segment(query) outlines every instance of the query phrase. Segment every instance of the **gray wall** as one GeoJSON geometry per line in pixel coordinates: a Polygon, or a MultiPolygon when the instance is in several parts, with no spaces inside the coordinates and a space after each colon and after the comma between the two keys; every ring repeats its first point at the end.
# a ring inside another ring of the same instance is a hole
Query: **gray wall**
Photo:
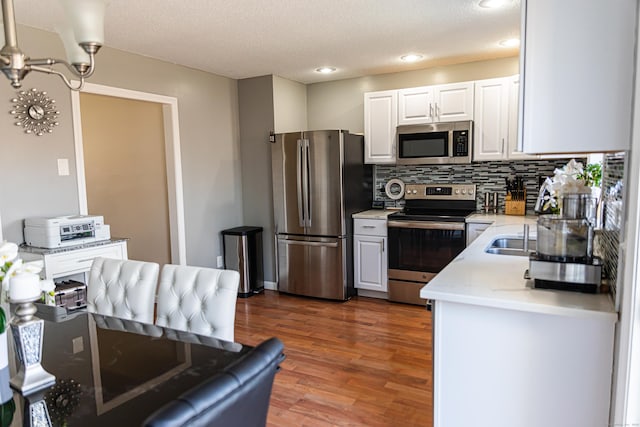
{"type": "Polygon", "coordinates": [[[246,225],[255,225],[263,227],[264,276],[266,281],[275,282],[275,259],[273,205],[270,144],[267,143],[270,131],[281,133],[307,130],[306,97],[306,85],[280,77],[271,75],[241,80],[238,81],[240,132],[243,178],[243,199],[244,213],[243,220],[246,225]]]}
{"type": "Polygon", "coordinates": [[[365,92],[396,89],[475,80],[513,75],[519,73],[519,57],[509,57],[500,59],[474,62],[405,72],[376,75],[344,80],[311,84],[307,88],[307,105],[308,123],[310,129],[327,129],[334,128],[347,129],[354,133],[364,133],[364,109],[363,96],[365,92]]]}
{"type": "Polygon", "coordinates": [[[273,212],[272,182],[271,173],[271,153],[268,141],[270,131],[274,130],[274,103],[273,82],[272,75],[238,80],[239,115],[242,167],[243,172],[242,187],[244,211],[243,223],[238,225],[263,226],[263,244],[264,278],[268,281],[275,281],[274,269],[273,212]]]}
{"type": "MultiPolygon", "coordinates": [[[[97,71],[89,82],[176,97],[178,99],[185,210],[187,261],[191,265],[216,266],[216,255],[221,254],[220,230],[236,225],[236,218],[242,217],[242,207],[237,88],[237,81],[184,67],[104,47],[97,56],[97,71]]],[[[0,209],[4,238],[11,241],[22,242],[22,218],[33,216],[51,216],[79,212],[69,91],[55,76],[43,76],[33,73],[26,78],[24,88],[36,88],[47,91],[57,102],[61,112],[60,125],[53,133],[39,138],[22,133],[7,113],[0,121],[4,164],[0,171],[3,181],[0,191],[0,209]],[[57,176],[57,158],[69,158],[71,175],[64,177],[57,176]]],[[[23,50],[33,57],[54,56],[65,57],[58,36],[51,33],[19,26],[19,41],[23,50]]],[[[14,92],[8,82],[3,80],[0,89],[0,99],[5,99],[7,112],[14,92]]]]}

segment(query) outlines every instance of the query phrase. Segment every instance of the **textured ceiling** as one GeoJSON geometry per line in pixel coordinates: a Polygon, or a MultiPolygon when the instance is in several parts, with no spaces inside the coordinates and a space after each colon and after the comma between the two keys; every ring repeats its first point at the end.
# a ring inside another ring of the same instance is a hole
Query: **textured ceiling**
{"type": "MultiPolygon", "coordinates": [[[[498,46],[497,41],[519,36],[520,0],[514,0],[502,9],[485,9],[478,6],[478,0],[111,0],[105,22],[105,46],[143,55],[237,79],[273,74],[304,83],[340,79],[515,55],[518,48],[505,49],[498,46]],[[411,64],[401,63],[399,56],[412,52],[424,55],[424,60],[411,64]],[[313,72],[320,66],[333,66],[338,70],[329,76],[313,72]]],[[[51,31],[63,15],[56,0],[15,0],[16,19],[19,23],[51,31]]]]}

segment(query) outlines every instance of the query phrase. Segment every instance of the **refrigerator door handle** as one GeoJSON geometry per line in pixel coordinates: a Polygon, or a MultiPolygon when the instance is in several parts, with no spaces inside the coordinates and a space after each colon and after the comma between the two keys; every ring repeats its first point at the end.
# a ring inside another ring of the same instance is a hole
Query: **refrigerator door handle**
{"type": "Polygon", "coordinates": [[[304,196],[306,192],[304,185],[303,179],[304,173],[304,157],[303,140],[299,139],[297,141],[297,163],[296,161],[297,169],[297,202],[299,222],[299,226],[303,228],[305,227],[305,220],[304,209],[305,203],[304,196]]]}
{"type": "Polygon", "coordinates": [[[326,247],[337,248],[338,246],[338,242],[317,242],[313,241],[295,240],[280,240],[280,242],[289,245],[313,246],[316,247],[326,247]]]}
{"type": "Polygon", "coordinates": [[[306,207],[306,226],[310,228],[312,225],[312,214],[311,216],[312,208],[311,183],[311,173],[310,171],[311,167],[310,160],[309,139],[304,139],[305,162],[306,196],[305,209],[306,207]]]}

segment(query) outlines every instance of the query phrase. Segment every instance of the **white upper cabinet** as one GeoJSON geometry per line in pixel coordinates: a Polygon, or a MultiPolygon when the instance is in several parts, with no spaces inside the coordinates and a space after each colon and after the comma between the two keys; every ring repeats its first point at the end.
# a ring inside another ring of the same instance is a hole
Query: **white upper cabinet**
{"type": "Polygon", "coordinates": [[[410,125],[443,122],[473,120],[473,82],[463,82],[450,84],[402,89],[398,91],[399,112],[398,125],[410,125]]]}
{"type": "Polygon", "coordinates": [[[594,152],[628,150],[630,146],[631,113],[633,88],[635,28],[637,0],[617,0],[613,2],[585,2],[581,0],[522,0],[524,42],[523,47],[524,59],[521,64],[523,83],[523,151],[529,153],[561,153],[594,152]]]}
{"type": "Polygon", "coordinates": [[[407,125],[432,123],[434,115],[433,100],[433,86],[427,86],[423,87],[403,89],[398,91],[398,111],[399,115],[398,122],[399,125],[407,125]]]}
{"type": "Polygon", "coordinates": [[[535,159],[539,156],[523,153],[518,144],[519,90],[519,75],[507,77],[475,81],[474,112],[474,161],[507,160],[535,159]]]}
{"type": "Polygon", "coordinates": [[[391,164],[395,163],[395,151],[396,129],[398,121],[398,115],[397,111],[398,99],[396,90],[373,92],[364,94],[364,126],[365,148],[365,163],[386,164],[391,164]]]}
{"type": "Polygon", "coordinates": [[[434,114],[435,122],[446,122],[472,120],[474,119],[474,113],[473,109],[474,103],[474,82],[464,82],[451,84],[435,86],[434,95],[434,114]]]}
{"type": "Polygon", "coordinates": [[[479,81],[475,82],[475,110],[474,133],[474,160],[503,160],[508,158],[508,140],[509,98],[509,78],[499,78],[479,81]]]}

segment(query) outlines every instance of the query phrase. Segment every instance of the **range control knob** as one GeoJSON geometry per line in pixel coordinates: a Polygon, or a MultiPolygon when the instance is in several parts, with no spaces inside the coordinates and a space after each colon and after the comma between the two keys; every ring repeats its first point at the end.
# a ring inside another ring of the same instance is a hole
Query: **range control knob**
{"type": "Polygon", "coordinates": [[[466,194],[466,190],[464,189],[461,190],[461,191],[463,195],[466,194]]]}
{"type": "Polygon", "coordinates": [[[455,191],[455,194],[459,194],[460,192],[459,188],[458,190],[457,188],[455,191]]]}
{"type": "Polygon", "coordinates": [[[471,195],[475,192],[474,191],[473,189],[469,189],[468,192],[469,195],[471,195]]]}

